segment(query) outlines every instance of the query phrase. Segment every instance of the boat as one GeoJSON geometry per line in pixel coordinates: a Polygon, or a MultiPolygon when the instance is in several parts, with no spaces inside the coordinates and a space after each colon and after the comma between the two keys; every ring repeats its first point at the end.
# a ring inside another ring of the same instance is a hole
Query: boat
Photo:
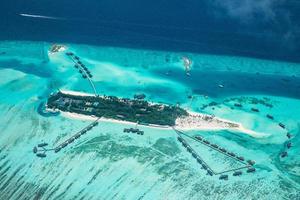
{"type": "Polygon", "coordinates": [[[235,171],[233,174],[233,176],[238,176],[242,175],[242,171],[235,171]]]}
{"type": "Polygon", "coordinates": [[[272,120],[275,118],[271,115],[269,114],[268,114],[267,113],[266,117],[272,120]]]}
{"type": "Polygon", "coordinates": [[[251,111],[255,112],[259,112],[259,109],[255,108],[251,108],[251,111]]]}
{"type": "Polygon", "coordinates": [[[238,103],[235,103],[234,106],[237,107],[242,107],[242,104],[238,103]]]}
{"type": "Polygon", "coordinates": [[[220,88],[224,88],[224,85],[220,84],[217,86],[220,88]]]}
{"type": "Polygon", "coordinates": [[[33,149],[33,153],[37,153],[37,150],[38,152],[36,145],[33,149]]]}
{"type": "Polygon", "coordinates": [[[285,151],[281,153],[281,158],[283,158],[287,156],[289,154],[285,151]]]}
{"type": "Polygon", "coordinates": [[[47,156],[46,155],[45,153],[37,153],[36,156],[39,157],[43,158],[47,156]]]}
{"type": "Polygon", "coordinates": [[[224,175],[222,175],[218,178],[221,180],[228,180],[228,175],[222,174],[224,175]]]}
{"type": "Polygon", "coordinates": [[[38,147],[44,147],[48,145],[49,144],[44,142],[39,144],[38,143],[38,147]]]}
{"type": "Polygon", "coordinates": [[[251,173],[256,171],[255,168],[248,168],[247,171],[247,173],[251,173]]]}
{"type": "Polygon", "coordinates": [[[289,143],[288,141],[287,146],[288,149],[292,147],[292,143],[290,141],[289,143]]]}

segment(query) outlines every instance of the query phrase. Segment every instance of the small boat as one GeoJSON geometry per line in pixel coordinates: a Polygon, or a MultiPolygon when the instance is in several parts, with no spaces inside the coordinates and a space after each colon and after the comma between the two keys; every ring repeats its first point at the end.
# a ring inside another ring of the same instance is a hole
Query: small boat
{"type": "Polygon", "coordinates": [[[44,142],[39,144],[38,143],[38,147],[44,147],[48,145],[49,144],[44,142]]]}
{"type": "Polygon", "coordinates": [[[213,176],[213,172],[211,170],[207,170],[207,174],[211,176],[213,176]]]}
{"type": "Polygon", "coordinates": [[[45,153],[37,153],[36,156],[39,157],[43,158],[47,156],[46,155],[45,153]]]}
{"type": "Polygon", "coordinates": [[[285,125],[282,123],[277,124],[282,128],[285,129],[285,125]]]}
{"type": "Polygon", "coordinates": [[[287,156],[288,154],[286,151],[281,153],[281,158],[283,158],[287,156]]]}
{"type": "Polygon", "coordinates": [[[234,106],[237,107],[242,107],[242,104],[238,103],[235,103],[234,106]]]}
{"type": "Polygon", "coordinates": [[[221,180],[228,180],[228,175],[222,174],[224,175],[222,175],[218,178],[221,180]]]}
{"type": "Polygon", "coordinates": [[[224,85],[220,84],[217,86],[220,88],[224,88],[224,85]]]}
{"type": "Polygon", "coordinates": [[[242,171],[235,171],[233,174],[233,176],[238,176],[242,175],[242,171]]]}
{"type": "Polygon", "coordinates": [[[271,115],[267,114],[266,117],[272,120],[275,118],[271,115]]]}
{"type": "Polygon", "coordinates": [[[290,141],[289,143],[288,141],[287,146],[288,149],[292,147],[292,143],[290,141]]]}
{"type": "Polygon", "coordinates": [[[38,152],[36,145],[33,149],[33,153],[37,153],[37,150],[38,152]]]}
{"type": "Polygon", "coordinates": [[[255,108],[251,108],[251,111],[255,112],[259,112],[259,109],[255,108]]]}
{"type": "Polygon", "coordinates": [[[256,171],[255,168],[248,168],[247,173],[251,173],[256,171]]]}

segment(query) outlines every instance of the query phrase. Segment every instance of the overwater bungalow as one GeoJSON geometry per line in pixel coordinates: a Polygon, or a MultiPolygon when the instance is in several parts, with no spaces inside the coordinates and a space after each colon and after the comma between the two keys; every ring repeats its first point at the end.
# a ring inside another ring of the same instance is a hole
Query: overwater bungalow
{"type": "Polygon", "coordinates": [[[268,114],[267,113],[266,117],[272,120],[275,118],[271,115],[269,114],[268,114]]]}
{"type": "Polygon", "coordinates": [[[87,77],[88,76],[84,74],[83,73],[82,78],[86,79],[87,77]]]}
{"type": "Polygon", "coordinates": [[[138,131],[137,134],[142,135],[144,135],[144,131],[138,131]]]}
{"type": "Polygon", "coordinates": [[[66,52],[66,55],[69,56],[75,55],[71,52],[66,52]]]}
{"type": "Polygon", "coordinates": [[[255,161],[251,160],[247,160],[247,163],[251,165],[254,165],[255,163],[255,161]]]}
{"type": "Polygon", "coordinates": [[[242,107],[242,104],[238,103],[235,103],[234,106],[237,107],[242,107]]]}
{"type": "Polygon", "coordinates": [[[211,144],[212,147],[217,148],[218,148],[218,145],[214,144],[211,144]]]}
{"type": "Polygon", "coordinates": [[[207,170],[207,168],[206,164],[202,164],[202,168],[206,170],[207,170]]]}
{"type": "Polygon", "coordinates": [[[74,59],[79,60],[80,58],[78,56],[74,56],[74,59]]]}
{"type": "Polygon", "coordinates": [[[222,175],[218,178],[221,180],[228,180],[228,175],[222,174],[224,175],[222,175]]]}
{"type": "Polygon", "coordinates": [[[233,152],[230,152],[227,154],[231,156],[234,157],[236,156],[233,152]]]}
{"type": "Polygon", "coordinates": [[[227,150],[223,148],[220,148],[220,152],[221,151],[225,153],[227,152],[227,150]]]}
{"type": "Polygon", "coordinates": [[[287,137],[290,139],[292,136],[290,133],[287,133],[287,137]]]}
{"type": "Polygon", "coordinates": [[[69,144],[73,142],[74,140],[74,138],[72,136],[68,141],[69,144]]]}
{"type": "Polygon", "coordinates": [[[83,63],[80,61],[76,62],[80,65],[83,63]]]}
{"type": "Polygon", "coordinates": [[[68,144],[69,143],[65,142],[61,145],[61,148],[65,148],[68,144]]]}
{"type": "Polygon", "coordinates": [[[182,142],[183,146],[186,147],[187,147],[187,146],[186,142],[182,142]]]}
{"type": "Polygon", "coordinates": [[[143,99],[147,96],[146,95],[142,93],[143,94],[136,94],[134,95],[134,99],[142,100],[143,99]]]}
{"type": "Polygon", "coordinates": [[[200,136],[195,136],[196,139],[200,140],[204,139],[200,136]]]}
{"type": "Polygon", "coordinates": [[[37,153],[37,148],[36,145],[33,149],[33,153],[37,153]]]}
{"type": "Polygon", "coordinates": [[[182,142],[184,140],[180,137],[177,137],[178,141],[182,142]]]}
{"type": "Polygon", "coordinates": [[[37,153],[36,156],[39,157],[43,158],[47,156],[46,155],[45,153],[37,153]]]}
{"type": "Polygon", "coordinates": [[[62,148],[58,147],[54,149],[55,154],[56,153],[60,151],[61,149],[62,148]]]}
{"type": "Polygon", "coordinates": [[[77,134],[73,137],[76,139],[80,138],[81,135],[79,134],[77,134]]]}
{"type": "Polygon", "coordinates": [[[204,140],[202,141],[206,144],[210,144],[210,142],[206,140],[204,140]]]}
{"type": "Polygon", "coordinates": [[[123,130],[124,133],[129,133],[130,132],[129,129],[125,128],[123,130]]]}
{"type": "Polygon", "coordinates": [[[238,176],[242,175],[242,171],[235,171],[233,174],[233,176],[238,176]]]}
{"type": "Polygon", "coordinates": [[[251,111],[255,112],[259,112],[259,109],[255,108],[251,108],[251,111]]]}
{"type": "Polygon", "coordinates": [[[285,129],[285,125],[282,123],[277,124],[282,128],[285,129]]]}
{"type": "Polygon", "coordinates": [[[197,158],[197,162],[200,164],[202,164],[202,160],[198,157],[197,158]]]}
{"type": "Polygon", "coordinates": [[[292,144],[293,143],[289,142],[288,141],[287,146],[288,149],[291,148],[292,144]]]}
{"type": "Polygon", "coordinates": [[[38,143],[38,147],[44,147],[48,145],[49,144],[44,142],[39,144],[38,143]]]}
{"type": "Polygon", "coordinates": [[[213,172],[211,170],[207,170],[207,174],[211,176],[213,176],[213,172]]]}
{"type": "Polygon", "coordinates": [[[89,78],[92,78],[94,76],[92,74],[88,74],[89,78]]]}
{"type": "Polygon", "coordinates": [[[243,158],[245,157],[240,156],[239,156],[236,158],[242,161],[246,160],[243,158]]]}
{"type": "Polygon", "coordinates": [[[283,158],[287,156],[289,154],[285,151],[281,153],[281,157],[283,158]]]}
{"type": "Polygon", "coordinates": [[[256,171],[256,169],[254,168],[248,168],[247,171],[247,173],[251,173],[256,171]]]}
{"type": "Polygon", "coordinates": [[[79,68],[79,67],[76,63],[74,66],[75,68],[79,68]]]}
{"type": "Polygon", "coordinates": [[[90,130],[94,127],[90,126],[88,126],[86,129],[89,131],[90,130]]]}
{"type": "Polygon", "coordinates": [[[87,131],[86,129],[85,129],[81,131],[81,135],[85,134],[87,131]]]}
{"type": "Polygon", "coordinates": [[[97,126],[99,123],[100,122],[95,122],[94,121],[93,126],[97,126]]]}
{"type": "Polygon", "coordinates": [[[83,73],[83,72],[80,68],[79,73],[83,73]]]}
{"type": "Polygon", "coordinates": [[[195,158],[197,158],[197,154],[194,152],[192,152],[192,156],[195,158]]]}

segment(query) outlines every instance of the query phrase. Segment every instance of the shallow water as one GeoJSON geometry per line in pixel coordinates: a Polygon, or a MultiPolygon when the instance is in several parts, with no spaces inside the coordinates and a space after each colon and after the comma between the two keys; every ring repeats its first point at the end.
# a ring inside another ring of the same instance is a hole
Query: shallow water
{"type": "MultiPolygon", "coordinates": [[[[74,143],[58,153],[48,152],[45,159],[38,158],[32,152],[32,147],[45,140],[53,147],[69,137],[90,122],[68,119],[61,115],[46,117],[39,115],[38,108],[41,101],[45,101],[50,93],[62,89],[92,92],[89,83],[81,78],[70,60],[62,53],[47,55],[49,44],[32,42],[1,42],[0,51],[5,51],[6,55],[0,55],[0,198],[2,199],[102,199],[299,199],[300,177],[299,142],[300,100],[300,68],[299,64],[245,58],[158,51],[134,50],[130,49],[69,44],[69,49],[79,55],[94,75],[93,79],[99,93],[124,97],[131,97],[136,93],[144,92],[150,101],[169,103],[179,103],[184,107],[195,111],[207,113],[242,123],[246,128],[269,134],[268,138],[254,138],[243,133],[224,131],[188,131],[189,135],[199,134],[216,144],[256,162],[255,167],[257,171],[253,174],[243,173],[242,177],[234,177],[229,173],[229,181],[220,181],[218,176],[207,176],[206,172],[176,139],[176,133],[170,130],[160,130],[142,127],[145,132],[144,136],[126,134],[121,131],[128,125],[104,122],[74,143]],[[194,61],[190,77],[186,76],[181,61],[182,55],[187,55],[194,61]],[[280,154],[285,148],[287,131],[294,135],[291,140],[293,147],[288,150],[288,157],[280,159],[280,154]],[[283,122],[288,130],[284,130],[278,126],[279,122],[283,122]],[[267,119],[265,114],[273,114],[274,120],[267,119]],[[236,102],[243,104],[242,108],[233,107],[236,102]],[[250,111],[253,106],[261,111],[257,113],[250,111]],[[194,94],[193,100],[187,97],[194,94]],[[220,89],[219,84],[225,85],[220,89]]],[[[192,147],[217,171],[237,167],[238,163],[215,151],[190,141],[192,147]]]]}

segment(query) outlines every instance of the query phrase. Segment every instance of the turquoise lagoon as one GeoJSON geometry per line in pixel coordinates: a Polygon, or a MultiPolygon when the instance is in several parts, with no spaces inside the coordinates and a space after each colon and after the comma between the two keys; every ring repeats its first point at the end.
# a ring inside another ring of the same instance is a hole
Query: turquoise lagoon
{"type": "MultiPolygon", "coordinates": [[[[208,176],[185,149],[177,141],[175,133],[169,130],[161,130],[141,127],[145,132],[145,136],[129,135],[122,132],[123,128],[130,125],[103,122],[86,135],[59,153],[48,152],[46,158],[42,159],[35,156],[31,149],[40,142],[45,141],[54,146],[85,126],[90,122],[72,119],[61,116],[43,117],[37,110],[40,103],[46,101],[49,94],[59,89],[72,90],[92,93],[89,83],[80,76],[64,52],[48,54],[50,44],[42,42],[16,41],[0,42],[0,192],[0,199],[161,199],[300,199],[300,64],[239,57],[194,54],[185,52],[170,52],[128,49],[113,47],[102,47],[74,44],[66,44],[69,50],[76,53],[91,70],[99,94],[114,95],[121,97],[132,97],[136,93],[145,93],[149,101],[177,104],[194,111],[207,113],[242,123],[247,128],[268,134],[264,137],[255,138],[243,133],[224,131],[187,131],[189,135],[201,135],[211,141],[256,162],[254,175],[245,173],[239,177],[234,177],[229,173],[229,181],[221,181],[218,176],[208,176]],[[181,56],[188,56],[194,61],[190,77],[185,75],[181,56]],[[280,159],[280,153],[285,150],[288,130],[294,136],[291,140],[293,146],[288,151],[288,157],[280,159]],[[249,110],[254,106],[261,111],[255,114],[249,110]],[[234,103],[243,103],[243,108],[233,107],[234,103]],[[285,123],[287,129],[283,129],[278,126],[279,122],[285,123]],[[274,115],[274,121],[267,119],[266,114],[274,115]]],[[[220,171],[238,166],[239,165],[220,154],[191,142],[191,144],[216,171],[220,171]]]]}

